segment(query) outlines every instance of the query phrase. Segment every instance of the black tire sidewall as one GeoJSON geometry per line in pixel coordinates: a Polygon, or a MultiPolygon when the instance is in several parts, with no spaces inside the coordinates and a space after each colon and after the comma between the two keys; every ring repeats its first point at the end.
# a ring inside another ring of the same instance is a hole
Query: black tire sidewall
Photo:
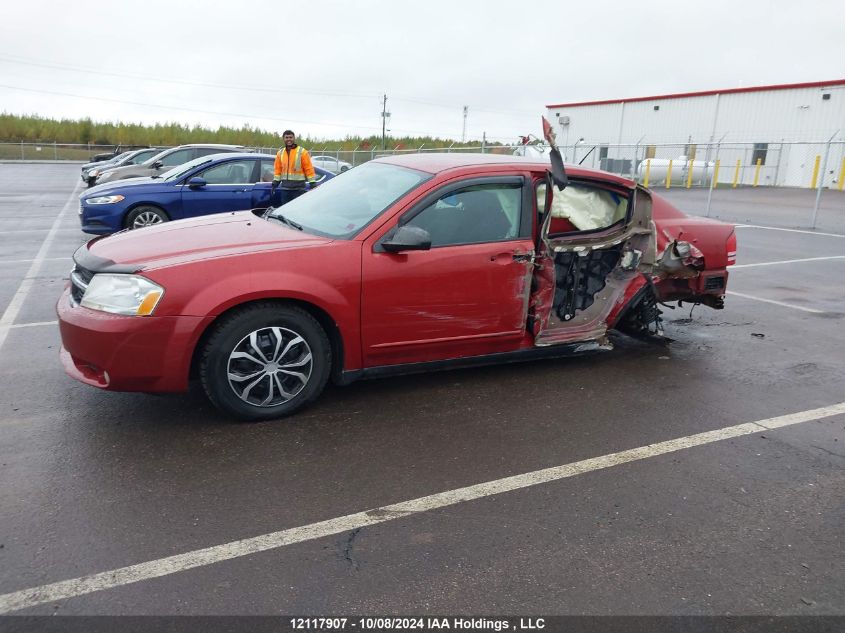
{"type": "Polygon", "coordinates": [[[325,386],[331,371],[331,347],[326,333],[316,320],[306,311],[293,306],[276,305],[263,303],[248,306],[224,318],[206,342],[201,358],[200,373],[202,383],[207,395],[213,404],[225,412],[243,420],[259,421],[277,419],[291,414],[318,397],[325,386]],[[284,327],[295,332],[304,338],[311,350],[313,360],[311,377],[304,389],[288,402],[269,408],[252,406],[242,401],[232,390],[227,377],[227,366],[230,353],[243,338],[253,331],[270,326],[284,327]]]}
{"type": "Polygon", "coordinates": [[[134,208],[127,213],[124,222],[124,228],[132,230],[134,221],[137,216],[146,211],[150,211],[154,212],[162,218],[163,222],[169,221],[168,215],[161,209],[152,205],[141,205],[134,208]]]}

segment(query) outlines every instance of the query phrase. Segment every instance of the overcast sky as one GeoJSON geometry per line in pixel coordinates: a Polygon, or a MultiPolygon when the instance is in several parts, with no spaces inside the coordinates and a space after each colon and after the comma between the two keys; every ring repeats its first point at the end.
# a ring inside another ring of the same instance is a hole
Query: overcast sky
{"type": "Polygon", "coordinates": [[[520,134],[540,134],[539,118],[547,104],[712,89],[845,78],[842,0],[685,2],[672,1],[456,0],[307,0],[145,1],[68,2],[64,0],[5,0],[0,16],[0,110],[10,113],[129,122],[164,122],[255,127],[280,132],[289,126],[299,134],[325,138],[381,133],[381,95],[388,94],[389,127],[395,135],[428,135],[461,139],[464,105],[468,106],[467,138],[512,141],[520,134]]]}

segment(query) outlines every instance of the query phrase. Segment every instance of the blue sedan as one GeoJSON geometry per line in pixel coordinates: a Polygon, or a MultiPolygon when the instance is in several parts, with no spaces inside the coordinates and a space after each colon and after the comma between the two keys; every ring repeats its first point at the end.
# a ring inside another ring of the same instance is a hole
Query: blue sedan
{"type": "MultiPolygon", "coordinates": [[[[217,213],[254,209],[265,209],[271,205],[270,199],[275,157],[271,155],[248,153],[225,153],[201,157],[173,169],[158,177],[128,179],[95,186],[80,196],[80,221],[83,232],[95,234],[107,234],[126,229],[139,228],[167,221],[217,213]]],[[[333,173],[315,167],[319,183],[333,177],[333,173]]],[[[278,191],[273,201],[278,206],[280,197],[278,191]]]]}

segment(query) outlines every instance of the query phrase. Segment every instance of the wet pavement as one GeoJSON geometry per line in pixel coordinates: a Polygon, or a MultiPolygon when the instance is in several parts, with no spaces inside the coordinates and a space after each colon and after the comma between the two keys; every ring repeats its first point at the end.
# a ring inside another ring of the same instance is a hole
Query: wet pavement
{"type": "MultiPolygon", "coordinates": [[[[54,308],[76,247],[86,240],[77,222],[78,165],[0,165],[0,312],[6,320],[0,338],[0,595],[313,523],[424,496],[690,435],[845,401],[845,237],[738,227],[739,266],[732,270],[725,311],[686,307],[665,311],[667,344],[644,343],[618,335],[614,351],[583,357],[359,382],[347,387],[329,387],[317,403],[287,421],[253,424],[233,422],[214,409],[196,386],[187,395],[106,394],[65,377],[58,360],[59,339],[54,308]],[[812,261],[758,265],[812,257],[812,261]]],[[[102,591],[58,599],[21,611],[34,614],[320,614],[338,613],[633,614],[845,614],[845,414],[666,454],[186,570],[102,591]]]]}

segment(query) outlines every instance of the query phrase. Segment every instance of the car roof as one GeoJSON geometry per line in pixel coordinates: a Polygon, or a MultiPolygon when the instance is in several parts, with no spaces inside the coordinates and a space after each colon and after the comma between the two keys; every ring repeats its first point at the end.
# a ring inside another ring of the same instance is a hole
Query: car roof
{"type": "Polygon", "coordinates": [[[246,147],[242,145],[220,144],[201,143],[197,144],[185,144],[174,147],[168,149],[187,148],[210,148],[243,149],[246,147]]]}
{"type": "MultiPolygon", "coordinates": [[[[549,169],[551,163],[534,158],[501,154],[431,152],[377,157],[374,162],[393,164],[435,174],[448,171],[476,167],[492,171],[497,168],[508,167],[521,170],[544,171],[549,169]]],[[[634,181],[614,174],[568,163],[565,167],[568,176],[594,178],[614,182],[629,188],[637,185],[634,181]]]]}
{"type": "MultiPolygon", "coordinates": [[[[275,156],[271,154],[248,152],[224,152],[226,153],[210,154],[201,158],[210,159],[207,162],[215,161],[225,159],[229,160],[252,159],[275,160],[275,156]]],[[[332,173],[319,167],[314,168],[324,174],[330,174],[332,173]]],[[[202,163],[197,165],[198,167],[206,163],[202,163]]]]}
{"type": "Polygon", "coordinates": [[[211,154],[201,157],[215,160],[224,158],[231,159],[242,159],[249,158],[253,159],[257,158],[270,159],[275,159],[275,155],[261,153],[249,152],[223,152],[215,154],[211,154]]]}

